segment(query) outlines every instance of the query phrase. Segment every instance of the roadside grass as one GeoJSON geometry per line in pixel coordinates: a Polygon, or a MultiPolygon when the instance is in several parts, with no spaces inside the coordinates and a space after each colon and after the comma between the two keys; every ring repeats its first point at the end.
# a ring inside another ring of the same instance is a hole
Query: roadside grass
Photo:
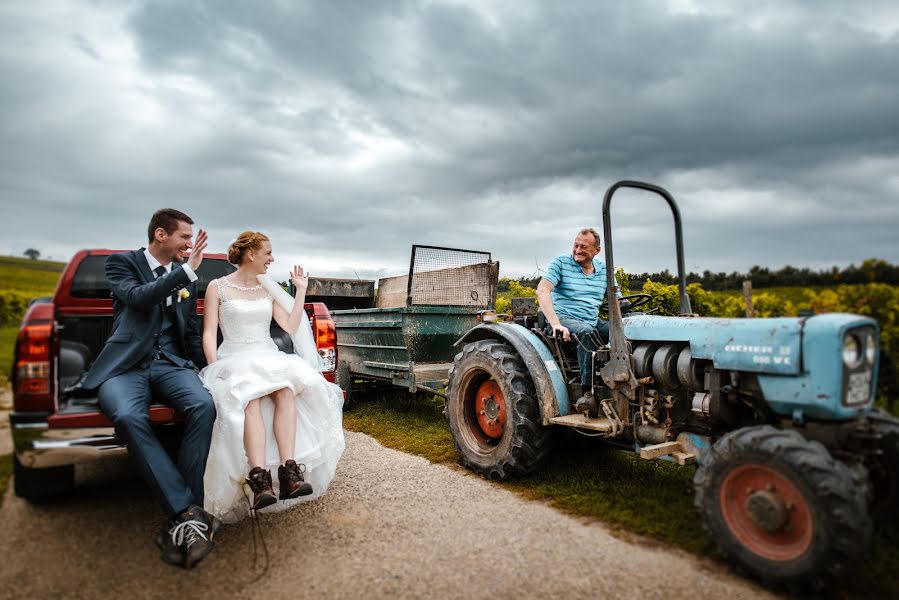
{"type": "Polygon", "coordinates": [[[12,477],[12,454],[8,454],[0,456],[0,506],[2,506],[8,485],[12,477]]]}
{"type": "Polygon", "coordinates": [[[451,435],[442,417],[442,399],[439,404],[429,400],[416,401],[411,396],[400,398],[391,394],[357,404],[343,413],[343,424],[345,428],[372,436],[385,446],[423,457],[434,463],[451,463],[458,462],[459,456],[454,447],[451,435]]]}
{"type": "MultiPolygon", "coordinates": [[[[642,460],[633,452],[618,450],[571,431],[559,430],[549,455],[533,474],[513,481],[497,483],[529,499],[541,501],[572,515],[602,521],[618,534],[626,537],[635,534],[644,536],[641,541],[653,540],[677,547],[699,556],[715,557],[714,543],[704,532],[698,515],[693,507],[693,467],[679,467],[671,462],[642,460]]],[[[460,461],[442,413],[443,400],[437,397],[425,398],[390,394],[368,399],[344,410],[345,429],[369,434],[385,446],[421,456],[435,463],[456,464],[460,461]]],[[[899,544],[883,531],[877,531],[870,551],[857,576],[844,583],[843,587],[830,589],[824,597],[840,600],[869,600],[873,598],[899,598],[899,544]]]]}
{"type": "Polygon", "coordinates": [[[11,374],[16,337],[18,332],[18,326],[11,326],[7,327],[0,327],[0,385],[3,385],[11,374]]]}

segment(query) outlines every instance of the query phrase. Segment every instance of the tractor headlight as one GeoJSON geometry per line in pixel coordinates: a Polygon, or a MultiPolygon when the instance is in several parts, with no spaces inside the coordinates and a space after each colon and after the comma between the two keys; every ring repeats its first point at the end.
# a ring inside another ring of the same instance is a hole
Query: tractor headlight
{"type": "Polygon", "coordinates": [[[861,344],[858,338],[852,334],[847,334],[844,338],[842,352],[843,361],[846,367],[852,369],[856,368],[860,365],[862,354],[861,344]]]}
{"type": "Polygon", "coordinates": [[[865,354],[867,361],[868,365],[873,365],[876,357],[877,342],[873,334],[874,333],[868,333],[865,337],[865,354]]]}

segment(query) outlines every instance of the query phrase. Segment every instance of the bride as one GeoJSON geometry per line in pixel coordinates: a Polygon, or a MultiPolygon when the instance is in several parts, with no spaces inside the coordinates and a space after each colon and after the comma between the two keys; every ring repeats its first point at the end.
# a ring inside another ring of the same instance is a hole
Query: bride
{"type": "Polygon", "coordinates": [[[204,306],[203,350],[209,365],[199,374],[204,385],[211,392],[217,411],[204,478],[205,509],[226,523],[235,523],[247,515],[250,508],[279,511],[301,501],[324,495],[344,448],[342,425],[342,396],[339,387],[326,381],[320,371],[321,364],[303,305],[309,277],[299,265],[294,267],[290,277],[297,290],[295,300],[265,273],[273,260],[271,242],[263,233],[248,231],[241,233],[228,249],[229,261],[238,266],[237,271],[209,283],[204,306]],[[272,317],[290,335],[294,343],[295,355],[281,352],[269,334],[272,317]],[[254,494],[249,506],[242,484],[247,483],[254,494]],[[216,349],[218,328],[223,334],[223,343],[216,349]],[[276,466],[278,477],[274,483],[271,471],[276,466]]]}

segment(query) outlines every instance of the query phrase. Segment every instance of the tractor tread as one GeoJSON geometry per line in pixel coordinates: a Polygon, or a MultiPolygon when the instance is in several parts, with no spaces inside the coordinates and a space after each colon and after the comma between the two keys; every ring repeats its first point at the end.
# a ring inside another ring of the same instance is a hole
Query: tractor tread
{"type": "Polygon", "coordinates": [[[833,458],[822,444],[806,439],[796,431],[779,429],[766,425],[740,429],[728,433],[712,446],[703,459],[694,477],[695,507],[702,517],[704,528],[717,545],[721,556],[734,560],[754,576],[768,583],[781,583],[794,590],[810,587],[820,589],[831,581],[845,576],[853,566],[861,560],[871,538],[871,524],[866,509],[863,489],[853,484],[853,474],[845,464],[833,458]],[[813,514],[817,513],[815,538],[806,554],[792,561],[779,563],[762,558],[741,545],[733,536],[720,514],[719,485],[732,466],[754,461],[771,466],[775,464],[799,486],[808,488],[809,500],[813,514]]]}
{"type": "Polygon", "coordinates": [[[457,354],[448,374],[446,415],[456,448],[460,454],[464,465],[492,479],[506,479],[531,473],[550,450],[551,432],[542,426],[533,382],[522,360],[509,344],[493,339],[476,341],[468,344],[457,354]],[[491,452],[475,447],[462,430],[465,426],[462,414],[467,377],[473,368],[488,373],[497,381],[505,396],[507,428],[511,433],[510,440],[502,439],[491,452]]]}

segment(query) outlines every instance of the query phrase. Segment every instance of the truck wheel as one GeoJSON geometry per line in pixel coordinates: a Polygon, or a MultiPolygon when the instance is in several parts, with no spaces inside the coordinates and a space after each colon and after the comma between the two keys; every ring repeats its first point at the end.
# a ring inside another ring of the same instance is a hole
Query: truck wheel
{"type": "Polygon", "coordinates": [[[542,426],[533,382],[522,360],[508,344],[493,340],[481,340],[466,345],[456,357],[450,370],[446,390],[447,396],[446,415],[453,439],[465,465],[491,478],[505,479],[532,471],[549,449],[550,431],[542,426]]]}
{"type": "Polygon", "coordinates": [[[29,501],[35,503],[48,500],[54,497],[70,493],[74,488],[74,465],[68,465],[36,469],[23,466],[13,453],[14,489],[16,496],[24,498],[29,501]]]}
{"type": "Polygon", "coordinates": [[[337,385],[344,391],[344,402],[343,406],[346,408],[352,405],[352,378],[347,362],[339,362],[335,375],[337,385]]]}
{"type": "Polygon", "coordinates": [[[829,580],[848,575],[850,566],[862,557],[870,540],[871,526],[863,490],[854,484],[851,471],[842,463],[833,459],[821,443],[806,440],[798,432],[779,430],[767,425],[740,429],[724,435],[704,456],[694,478],[695,505],[702,517],[704,526],[723,556],[735,561],[763,581],[782,583],[794,589],[809,585],[818,588],[829,580]]]}

